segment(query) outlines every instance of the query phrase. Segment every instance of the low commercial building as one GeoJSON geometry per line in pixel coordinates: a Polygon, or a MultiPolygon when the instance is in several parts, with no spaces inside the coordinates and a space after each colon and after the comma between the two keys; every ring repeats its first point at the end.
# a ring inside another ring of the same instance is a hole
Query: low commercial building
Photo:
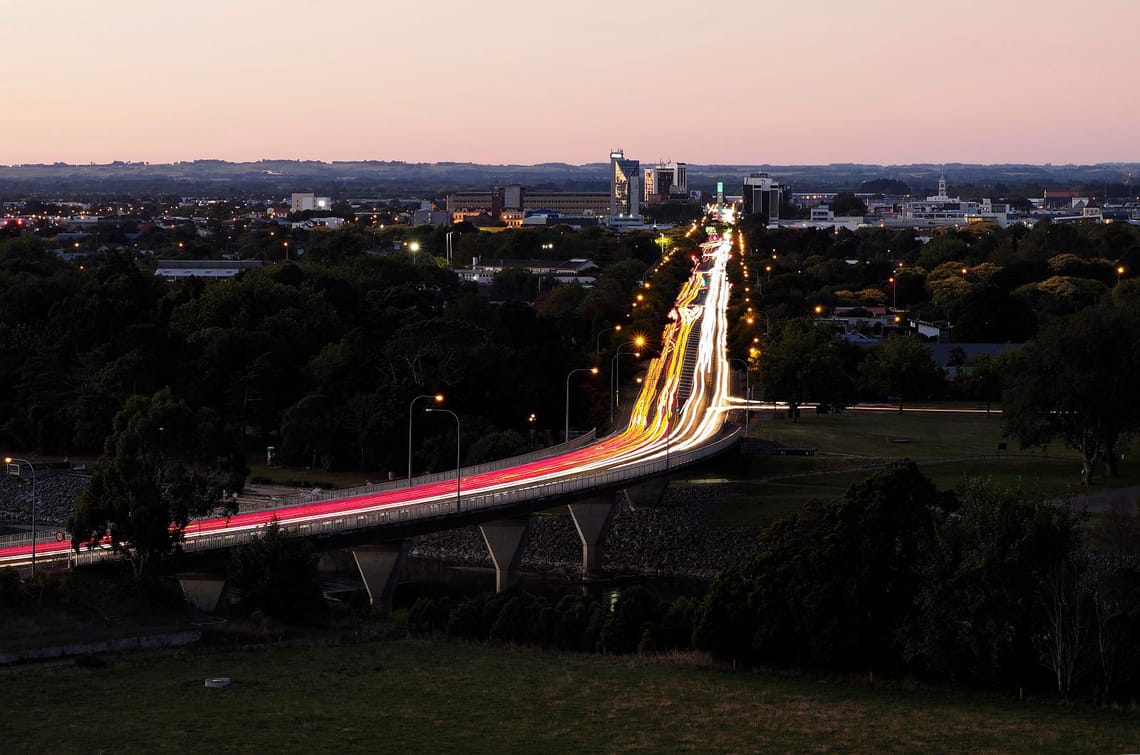
{"type": "Polygon", "coordinates": [[[594,284],[595,278],[587,273],[597,269],[597,265],[590,260],[578,258],[565,261],[516,259],[482,260],[476,258],[470,267],[455,271],[462,281],[484,285],[490,285],[495,275],[507,269],[524,269],[537,276],[557,279],[561,283],[575,282],[588,286],[594,284]]]}
{"type": "Polygon", "coordinates": [[[260,260],[156,260],[155,276],[170,279],[179,279],[193,277],[216,278],[228,278],[233,277],[244,271],[260,268],[264,263],[260,260]]]}
{"type": "Polygon", "coordinates": [[[580,215],[603,216],[609,212],[610,196],[608,192],[570,192],[530,191],[518,184],[485,191],[473,191],[455,192],[447,196],[446,207],[452,219],[456,223],[486,214],[496,221],[521,223],[521,219],[531,214],[544,212],[576,216],[580,215]]]}
{"type": "Polygon", "coordinates": [[[291,196],[290,211],[295,213],[299,212],[323,210],[329,210],[332,206],[332,200],[328,197],[318,197],[311,193],[293,193],[291,196]]]}

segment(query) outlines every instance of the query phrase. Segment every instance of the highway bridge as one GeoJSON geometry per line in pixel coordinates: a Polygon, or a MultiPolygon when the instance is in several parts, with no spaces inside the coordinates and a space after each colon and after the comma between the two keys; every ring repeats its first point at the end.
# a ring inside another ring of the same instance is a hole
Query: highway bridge
{"type": "MultiPolygon", "coordinates": [[[[352,553],[374,603],[389,601],[405,557],[408,538],[416,534],[479,523],[496,567],[500,590],[512,581],[531,529],[528,514],[567,501],[583,544],[583,576],[594,576],[600,565],[600,544],[613,511],[615,491],[725,452],[739,440],[740,430],[725,423],[725,412],[731,409],[726,341],[726,313],[730,288],[725,271],[734,246],[730,235],[709,240],[678,296],[662,336],[661,355],[651,361],[628,422],[622,430],[576,448],[564,446],[529,456],[450,474],[337,491],[260,510],[193,521],[186,530],[181,548],[186,555],[219,552],[249,541],[272,522],[302,536],[319,539],[319,548],[348,548],[352,553]]],[[[106,547],[71,549],[69,540],[52,537],[35,543],[36,563],[81,565],[119,556],[106,547]]],[[[0,566],[29,566],[33,545],[27,541],[0,543],[0,566]]],[[[189,594],[206,604],[221,587],[214,578],[182,581],[189,594]]]]}

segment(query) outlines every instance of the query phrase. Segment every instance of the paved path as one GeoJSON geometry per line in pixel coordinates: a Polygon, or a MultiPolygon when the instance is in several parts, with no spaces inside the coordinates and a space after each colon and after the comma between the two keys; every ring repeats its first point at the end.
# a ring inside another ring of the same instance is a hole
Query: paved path
{"type": "MultiPolygon", "coordinates": [[[[1140,501],[1140,486],[1131,486],[1075,495],[1069,499],[1078,510],[1086,510],[1090,513],[1112,513],[1120,515],[1133,516],[1138,515],[1137,506],[1140,501]]],[[[1057,499],[1063,501],[1066,499],[1057,499]]]]}

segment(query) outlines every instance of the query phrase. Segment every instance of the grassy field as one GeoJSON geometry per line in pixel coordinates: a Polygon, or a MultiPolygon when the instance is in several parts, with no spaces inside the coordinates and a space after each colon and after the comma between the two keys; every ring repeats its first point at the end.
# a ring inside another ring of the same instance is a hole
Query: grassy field
{"type": "MultiPolygon", "coordinates": [[[[893,460],[914,459],[941,489],[954,489],[970,477],[988,477],[1000,484],[1056,499],[1119,486],[1140,484],[1140,466],[1130,463],[1121,466],[1121,476],[1108,482],[1099,477],[1091,490],[1079,486],[1079,456],[1058,443],[1044,451],[1018,449],[1016,442],[1003,440],[1001,414],[932,412],[849,412],[842,414],[818,415],[804,412],[798,422],[753,418],[753,436],[789,445],[816,448],[817,456],[757,456],[728,458],[703,467],[698,476],[719,478],[736,483],[711,516],[713,525],[762,527],[797,511],[812,497],[833,498],[841,495],[847,486],[893,460]],[[998,444],[1005,441],[1009,450],[998,451],[998,444]]],[[[328,489],[361,485],[366,481],[359,473],[341,473],[253,466],[252,475],[282,483],[304,480],[328,489]]]]}
{"type": "Polygon", "coordinates": [[[829,750],[891,752],[937,751],[1068,752],[1135,751],[1140,745],[1140,731],[1134,714],[881,682],[762,673],[738,673],[704,666],[695,658],[659,660],[574,655],[407,640],[345,644],[183,652],[110,658],[105,667],[31,667],[2,672],[8,715],[0,717],[0,741],[5,752],[269,752],[381,751],[388,752],[721,752],[829,750]],[[231,676],[234,686],[223,690],[204,688],[205,678],[231,676]]]}
{"type": "Polygon", "coordinates": [[[759,456],[727,458],[705,468],[701,474],[733,481],[732,490],[712,513],[713,523],[723,526],[764,526],[799,509],[809,498],[837,498],[851,484],[891,461],[907,458],[915,460],[940,489],[954,489],[970,478],[985,477],[1003,485],[1056,499],[1140,483],[1140,467],[1131,462],[1121,465],[1120,477],[1108,481],[1098,477],[1090,489],[1079,486],[1079,456],[1058,444],[1044,451],[1019,449],[1014,441],[1008,442],[1008,451],[997,450],[1002,441],[1000,415],[923,412],[893,413],[850,412],[840,415],[803,414],[798,422],[771,420],[753,423],[753,437],[817,449],[816,456],[759,456]]]}
{"type": "Polygon", "coordinates": [[[920,459],[991,455],[997,452],[997,444],[1003,440],[1001,436],[1002,421],[1000,415],[909,412],[900,415],[894,412],[849,412],[842,414],[819,415],[804,413],[798,421],[778,420],[754,424],[754,434],[793,445],[810,445],[833,454],[862,458],[897,457],[904,456],[920,459]]]}
{"type": "Polygon", "coordinates": [[[367,478],[363,473],[351,471],[326,471],[291,467],[269,466],[262,464],[250,464],[250,476],[273,484],[306,487],[320,487],[326,489],[332,489],[361,486],[368,482],[382,482],[383,480],[367,478]]]}

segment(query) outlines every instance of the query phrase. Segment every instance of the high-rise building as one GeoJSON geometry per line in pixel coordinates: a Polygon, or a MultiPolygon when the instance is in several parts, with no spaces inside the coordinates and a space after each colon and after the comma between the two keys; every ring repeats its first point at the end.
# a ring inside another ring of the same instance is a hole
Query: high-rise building
{"type": "Polygon", "coordinates": [[[644,201],[647,203],[667,201],[671,199],[688,199],[687,176],[687,163],[668,162],[645,168],[644,193],[644,201]]]}
{"type": "Polygon", "coordinates": [[[687,178],[687,163],[672,163],[674,171],[674,179],[668,191],[671,196],[684,198],[688,195],[687,178]]]}
{"type": "Polygon", "coordinates": [[[744,179],[743,190],[743,214],[764,214],[770,224],[778,221],[783,190],[783,187],[766,173],[752,173],[744,179]]]}
{"type": "Polygon", "coordinates": [[[611,167],[610,212],[611,218],[617,219],[624,218],[636,218],[640,216],[639,207],[641,190],[640,183],[641,179],[639,161],[626,159],[622,150],[613,150],[610,155],[611,167]]]}

